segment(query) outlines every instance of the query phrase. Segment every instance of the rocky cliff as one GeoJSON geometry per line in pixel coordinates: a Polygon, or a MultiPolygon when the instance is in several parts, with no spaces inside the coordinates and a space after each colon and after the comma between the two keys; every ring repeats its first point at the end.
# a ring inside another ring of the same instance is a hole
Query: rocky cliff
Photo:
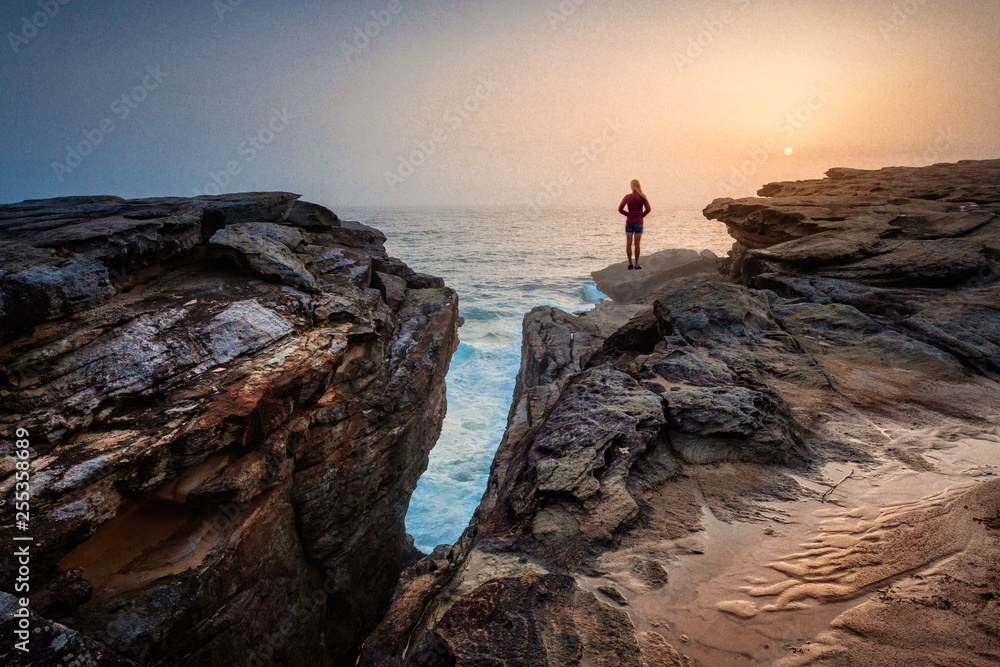
{"type": "Polygon", "coordinates": [[[1000,233],[1000,160],[911,169],[831,170],[825,180],[766,185],[756,198],[715,200],[704,213],[726,224],[737,243],[724,271],[676,277],[643,296],[626,295],[637,306],[604,306],[582,317],[540,307],[525,316],[522,361],[508,422],[481,505],[462,538],[404,572],[388,614],[361,650],[362,665],[742,665],[746,664],[825,665],[996,664],[1000,657],[1000,233]]]}
{"type": "Polygon", "coordinates": [[[705,250],[699,253],[692,250],[678,249],[668,249],[658,251],[643,257],[643,269],[635,274],[628,270],[628,261],[621,262],[591,273],[598,289],[618,303],[632,303],[639,300],[644,296],[666,290],[676,278],[707,272],[715,272],[718,265],[718,259],[711,251],[705,250]]]}
{"type": "Polygon", "coordinates": [[[408,501],[439,432],[445,411],[445,375],[457,341],[457,297],[440,279],[417,273],[385,253],[382,233],[283,192],[182,199],[67,198],[0,206],[0,430],[5,435],[0,466],[0,528],[6,559],[0,590],[11,592],[17,570],[8,548],[15,536],[31,536],[31,607],[40,628],[28,657],[9,647],[13,598],[2,597],[4,664],[64,664],[90,656],[104,664],[182,665],[267,664],[324,665],[352,661],[360,641],[382,616],[400,571],[418,557],[402,525],[408,501]],[[21,526],[15,511],[15,429],[30,442],[30,520],[21,526]]]}

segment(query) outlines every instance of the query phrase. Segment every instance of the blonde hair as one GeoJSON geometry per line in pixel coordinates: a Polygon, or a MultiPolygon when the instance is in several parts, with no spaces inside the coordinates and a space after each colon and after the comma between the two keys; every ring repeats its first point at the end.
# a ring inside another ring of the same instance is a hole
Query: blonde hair
{"type": "Polygon", "coordinates": [[[630,184],[633,192],[637,192],[644,197],[639,180],[633,179],[630,184]]]}

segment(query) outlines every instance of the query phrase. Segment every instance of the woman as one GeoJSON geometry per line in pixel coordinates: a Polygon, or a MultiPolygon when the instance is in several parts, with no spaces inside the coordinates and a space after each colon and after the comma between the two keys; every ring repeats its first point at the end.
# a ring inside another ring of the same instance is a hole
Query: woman
{"type": "Polygon", "coordinates": [[[629,263],[628,270],[641,269],[639,262],[641,237],[643,230],[643,219],[651,210],[649,203],[642,191],[639,181],[634,179],[630,183],[632,192],[623,198],[618,209],[621,214],[626,215],[626,251],[629,263]],[[632,254],[633,236],[635,248],[635,262],[633,266],[632,254]]]}

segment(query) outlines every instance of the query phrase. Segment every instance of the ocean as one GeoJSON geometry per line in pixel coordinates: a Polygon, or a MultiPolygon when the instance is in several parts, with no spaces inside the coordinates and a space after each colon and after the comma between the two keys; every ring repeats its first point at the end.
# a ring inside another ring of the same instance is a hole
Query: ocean
{"type": "MultiPolygon", "coordinates": [[[[438,544],[451,544],[459,538],[484,492],[493,455],[502,437],[520,363],[522,317],[534,306],[551,305],[572,313],[591,309],[601,297],[589,273],[624,259],[624,219],[613,206],[606,209],[566,209],[537,216],[528,209],[430,208],[334,208],[339,217],[374,226],[388,235],[387,250],[416,270],[442,277],[459,294],[460,312],[466,323],[459,330],[460,343],[447,374],[447,413],[438,443],[412,497],[405,524],[420,551],[429,552],[438,544]]],[[[722,223],[706,220],[699,210],[657,210],[648,216],[642,242],[643,255],[667,248],[709,249],[723,257],[733,243],[722,223]]]]}

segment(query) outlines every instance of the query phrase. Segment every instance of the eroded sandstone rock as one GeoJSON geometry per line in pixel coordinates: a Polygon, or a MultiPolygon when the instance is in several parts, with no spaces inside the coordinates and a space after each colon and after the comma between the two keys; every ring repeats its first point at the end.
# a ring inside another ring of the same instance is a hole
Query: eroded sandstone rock
{"type": "Polygon", "coordinates": [[[32,609],[27,610],[31,635],[27,651],[17,646],[15,631],[20,628],[15,614],[21,609],[16,597],[0,591],[0,629],[4,634],[4,640],[0,644],[0,657],[6,665],[25,667],[49,667],[53,665],[92,665],[96,667],[134,667],[135,663],[116,654],[105,646],[72,629],[39,616],[32,609]]]}
{"type": "Polygon", "coordinates": [[[717,269],[718,258],[709,251],[698,251],[679,249],[666,249],[641,257],[641,271],[628,271],[628,262],[622,262],[592,273],[598,289],[618,303],[634,303],[644,296],[662,289],[675,278],[703,273],[714,273],[717,269]]]}
{"type": "Polygon", "coordinates": [[[579,664],[585,657],[590,664],[601,666],[642,667],[643,663],[638,643],[626,614],[598,601],[593,593],[580,589],[571,576],[548,574],[492,580],[479,587],[448,610],[436,627],[432,638],[416,650],[414,664],[427,665],[470,664],[549,665],[579,664]],[[470,624],[480,629],[474,635],[466,631],[470,624]]]}
{"type": "MultiPolygon", "coordinates": [[[[141,664],[332,664],[351,659],[361,639],[381,617],[399,573],[418,556],[402,525],[407,502],[440,430],[445,410],[444,378],[457,341],[457,295],[438,281],[419,277],[384,251],[381,231],[339,220],[332,212],[285,192],[186,199],[70,198],[1,207],[0,354],[5,370],[0,386],[0,423],[5,431],[24,427],[32,444],[32,582],[44,613],[117,654],[141,664]],[[396,272],[375,282],[376,265],[396,272]]],[[[0,459],[0,532],[14,531],[14,466],[8,438],[0,459]]],[[[10,570],[5,568],[0,589],[11,590],[10,570]]]]}
{"type": "Polygon", "coordinates": [[[879,511],[824,503],[838,485],[825,472],[831,465],[848,484],[870,472],[875,488],[895,469],[934,473],[937,452],[968,436],[980,448],[996,447],[1000,406],[1000,303],[996,265],[1000,243],[1000,160],[916,169],[830,170],[827,180],[767,185],[755,200],[718,200],[706,209],[707,217],[724,221],[738,242],[729,284],[708,273],[671,279],[629,311],[601,308],[591,318],[538,308],[525,318],[525,342],[513,405],[484,498],[464,535],[450,550],[407,571],[396,590],[390,612],[363,647],[361,665],[604,664],[606,646],[615,645],[620,664],[666,665],[743,663],[834,664],[988,663],[996,657],[996,491],[992,464],[955,463],[969,485],[879,511]],[[744,588],[749,575],[739,564],[800,523],[807,542],[780,552],[770,566],[789,580],[744,588]],[[832,628],[799,626],[788,614],[863,597],[877,588],[878,595],[839,616],[832,628]],[[800,628],[794,642],[786,631],[785,622],[800,628]],[[784,612],[772,627],[761,616],[784,612]],[[733,552],[736,537],[753,547],[733,552]],[[601,623],[581,622],[581,608],[601,623]]]}

